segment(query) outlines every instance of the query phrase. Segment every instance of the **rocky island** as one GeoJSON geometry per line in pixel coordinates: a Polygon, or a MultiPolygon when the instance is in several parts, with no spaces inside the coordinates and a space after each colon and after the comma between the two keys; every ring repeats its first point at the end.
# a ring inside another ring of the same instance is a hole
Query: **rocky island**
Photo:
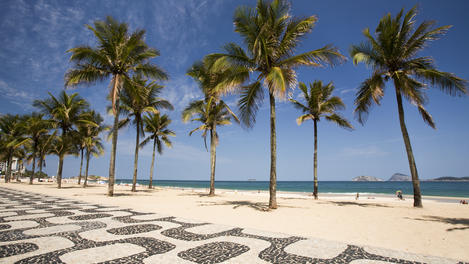
{"type": "Polygon", "coordinates": [[[392,175],[391,178],[388,179],[388,181],[412,181],[411,176],[400,173],[396,173],[392,175]]]}
{"type": "Polygon", "coordinates": [[[427,180],[428,181],[469,181],[469,177],[457,177],[447,176],[443,176],[445,177],[441,177],[433,179],[427,180]]]}
{"type": "Polygon", "coordinates": [[[371,176],[360,176],[353,178],[352,181],[367,181],[374,182],[383,181],[382,179],[371,176]]]}

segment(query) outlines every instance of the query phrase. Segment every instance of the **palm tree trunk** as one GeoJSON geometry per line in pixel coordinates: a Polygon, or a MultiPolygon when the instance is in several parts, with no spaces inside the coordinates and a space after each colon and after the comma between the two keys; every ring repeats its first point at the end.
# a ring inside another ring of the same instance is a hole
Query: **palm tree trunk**
{"type": "Polygon", "coordinates": [[[423,207],[421,197],[420,186],[417,169],[415,162],[413,153],[410,140],[405,123],[404,116],[404,112],[402,102],[402,97],[399,88],[400,87],[395,84],[396,96],[397,100],[398,110],[401,129],[406,149],[407,154],[412,178],[414,197],[414,207],[423,207]]]}
{"type": "Polygon", "coordinates": [[[40,158],[39,165],[39,172],[38,181],[40,181],[42,176],[43,162],[42,157],[38,157],[40,158]]]}
{"type": "Polygon", "coordinates": [[[87,151],[86,156],[86,160],[85,177],[83,187],[84,188],[88,187],[87,186],[88,171],[89,169],[90,152],[91,151],[87,151]]]}
{"type": "Polygon", "coordinates": [[[269,189],[270,193],[269,206],[270,209],[277,209],[276,192],[276,137],[275,118],[276,120],[275,113],[275,98],[272,92],[269,91],[270,101],[270,122],[271,136],[270,140],[271,146],[271,157],[270,180],[270,185],[269,189]]]}
{"type": "Polygon", "coordinates": [[[78,185],[82,184],[81,183],[82,172],[83,160],[83,154],[84,150],[85,149],[81,148],[81,157],[80,168],[78,181],[78,185]]]}
{"type": "Polygon", "coordinates": [[[216,155],[216,123],[210,131],[211,139],[210,145],[211,159],[211,166],[210,185],[210,189],[209,196],[214,196],[215,194],[215,188],[214,184],[215,178],[216,155]]]}
{"type": "Polygon", "coordinates": [[[60,190],[61,186],[62,175],[63,167],[63,163],[64,159],[63,155],[59,155],[59,160],[57,176],[57,181],[58,187],[60,190]]]}
{"type": "Polygon", "coordinates": [[[108,185],[108,196],[113,196],[114,191],[115,173],[116,150],[117,144],[118,135],[119,113],[120,112],[119,105],[119,99],[116,99],[116,110],[113,127],[112,144],[110,162],[109,170],[108,185]]]}
{"type": "Polygon", "coordinates": [[[140,126],[140,122],[138,117],[136,117],[136,128],[137,126],[136,141],[135,151],[134,162],[134,170],[132,187],[131,191],[136,193],[137,174],[138,166],[138,156],[139,146],[140,126]]]}
{"type": "Polygon", "coordinates": [[[8,157],[8,160],[7,173],[5,177],[5,182],[10,182],[12,170],[12,156],[11,153],[8,157]]]}
{"type": "Polygon", "coordinates": [[[20,170],[21,172],[20,160],[18,160],[17,163],[17,167],[16,178],[16,182],[19,182],[20,174],[21,176],[20,170]]]}
{"type": "Polygon", "coordinates": [[[312,120],[314,121],[314,188],[313,193],[314,199],[318,200],[318,186],[317,167],[317,121],[316,119],[312,120]]]}
{"type": "Polygon", "coordinates": [[[153,148],[152,161],[150,171],[150,180],[148,188],[151,189],[152,187],[153,176],[154,170],[155,157],[156,147],[156,140],[155,138],[153,148]]]}
{"type": "Polygon", "coordinates": [[[33,153],[32,171],[30,178],[29,184],[33,184],[34,174],[35,174],[36,158],[35,153],[33,153]]]}
{"type": "MultiPolygon", "coordinates": [[[[66,154],[60,154],[59,157],[59,163],[57,175],[57,180],[59,190],[61,188],[61,184],[63,168],[64,156],[66,154]]],[[[65,145],[69,143],[66,143],[66,131],[63,127],[62,130],[62,148],[61,152],[65,152],[65,151],[68,146],[65,145]]]]}
{"type": "Polygon", "coordinates": [[[6,184],[8,181],[9,168],[10,164],[9,160],[9,156],[8,155],[6,162],[6,167],[4,180],[6,184]]]}

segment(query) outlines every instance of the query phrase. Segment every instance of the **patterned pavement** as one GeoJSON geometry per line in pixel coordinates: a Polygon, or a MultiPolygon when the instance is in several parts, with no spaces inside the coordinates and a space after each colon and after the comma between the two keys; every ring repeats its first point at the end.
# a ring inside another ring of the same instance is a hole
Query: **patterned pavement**
{"type": "Polygon", "coordinates": [[[212,224],[151,213],[144,213],[122,208],[86,203],[79,201],[24,192],[0,187],[0,263],[352,263],[356,264],[377,263],[464,263],[436,257],[422,256],[377,248],[357,246],[322,240],[212,224]]]}

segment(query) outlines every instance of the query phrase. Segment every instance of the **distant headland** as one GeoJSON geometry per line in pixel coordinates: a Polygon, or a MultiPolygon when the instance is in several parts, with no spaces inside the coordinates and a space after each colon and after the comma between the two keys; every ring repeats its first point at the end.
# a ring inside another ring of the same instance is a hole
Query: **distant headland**
{"type": "MultiPolygon", "coordinates": [[[[420,180],[423,181],[469,181],[469,176],[465,177],[461,177],[443,176],[445,177],[440,177],[432,179],[424,180],[420,180]]],[[[386,181],[410,181],[412,180],[411,176],[400,173],[395,173],[386,181]]],[[[376,182],[380,182],[384,181],[383,179],[371,176],[360,176],[352,178],[352,181],[359,181],[376,182]]]]}

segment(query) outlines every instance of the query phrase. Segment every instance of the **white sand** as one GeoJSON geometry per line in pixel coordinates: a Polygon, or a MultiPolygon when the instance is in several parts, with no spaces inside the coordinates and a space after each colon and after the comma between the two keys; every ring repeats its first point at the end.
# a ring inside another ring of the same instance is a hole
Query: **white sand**
{"type": "MultiPolygon", "coordinates": [[[[12,183],[0,183],[0,187],[4,187],[56,196],[81,200],[87,202],[131,208],[135,210],[173,216],[218,224],[276,232],[343,242],[353,244],[373,246],[420,254],[438,256],[469,261],[469,205],[461,205],[456,202],[450,203],[424,199],[424,208],[418,209],[412,207],[412,198],[402,201],[386,196],[367,199],[368,195],[362,195],[357,202],[354,195],[322,195],[318,201],[298,194],[279,193],[278,198],[279,209],[267,212],[268,192],[262,192],[217,190],[217,197],[208,197],[202,194],[206,190],[188,189],[160,188],[149,190],[142,186],[138,188],[139,192],[135,193],[130,192],[130,187],[116,185],[115,197],[106,197],[107,185],[94,185],[85,189],[71,183],[63,184],[63,189],[57,189],[55,184],[45,183],[31,185],[12,183]]],[[[445,198],[454,202],[454,198],[445,198]]]]}

